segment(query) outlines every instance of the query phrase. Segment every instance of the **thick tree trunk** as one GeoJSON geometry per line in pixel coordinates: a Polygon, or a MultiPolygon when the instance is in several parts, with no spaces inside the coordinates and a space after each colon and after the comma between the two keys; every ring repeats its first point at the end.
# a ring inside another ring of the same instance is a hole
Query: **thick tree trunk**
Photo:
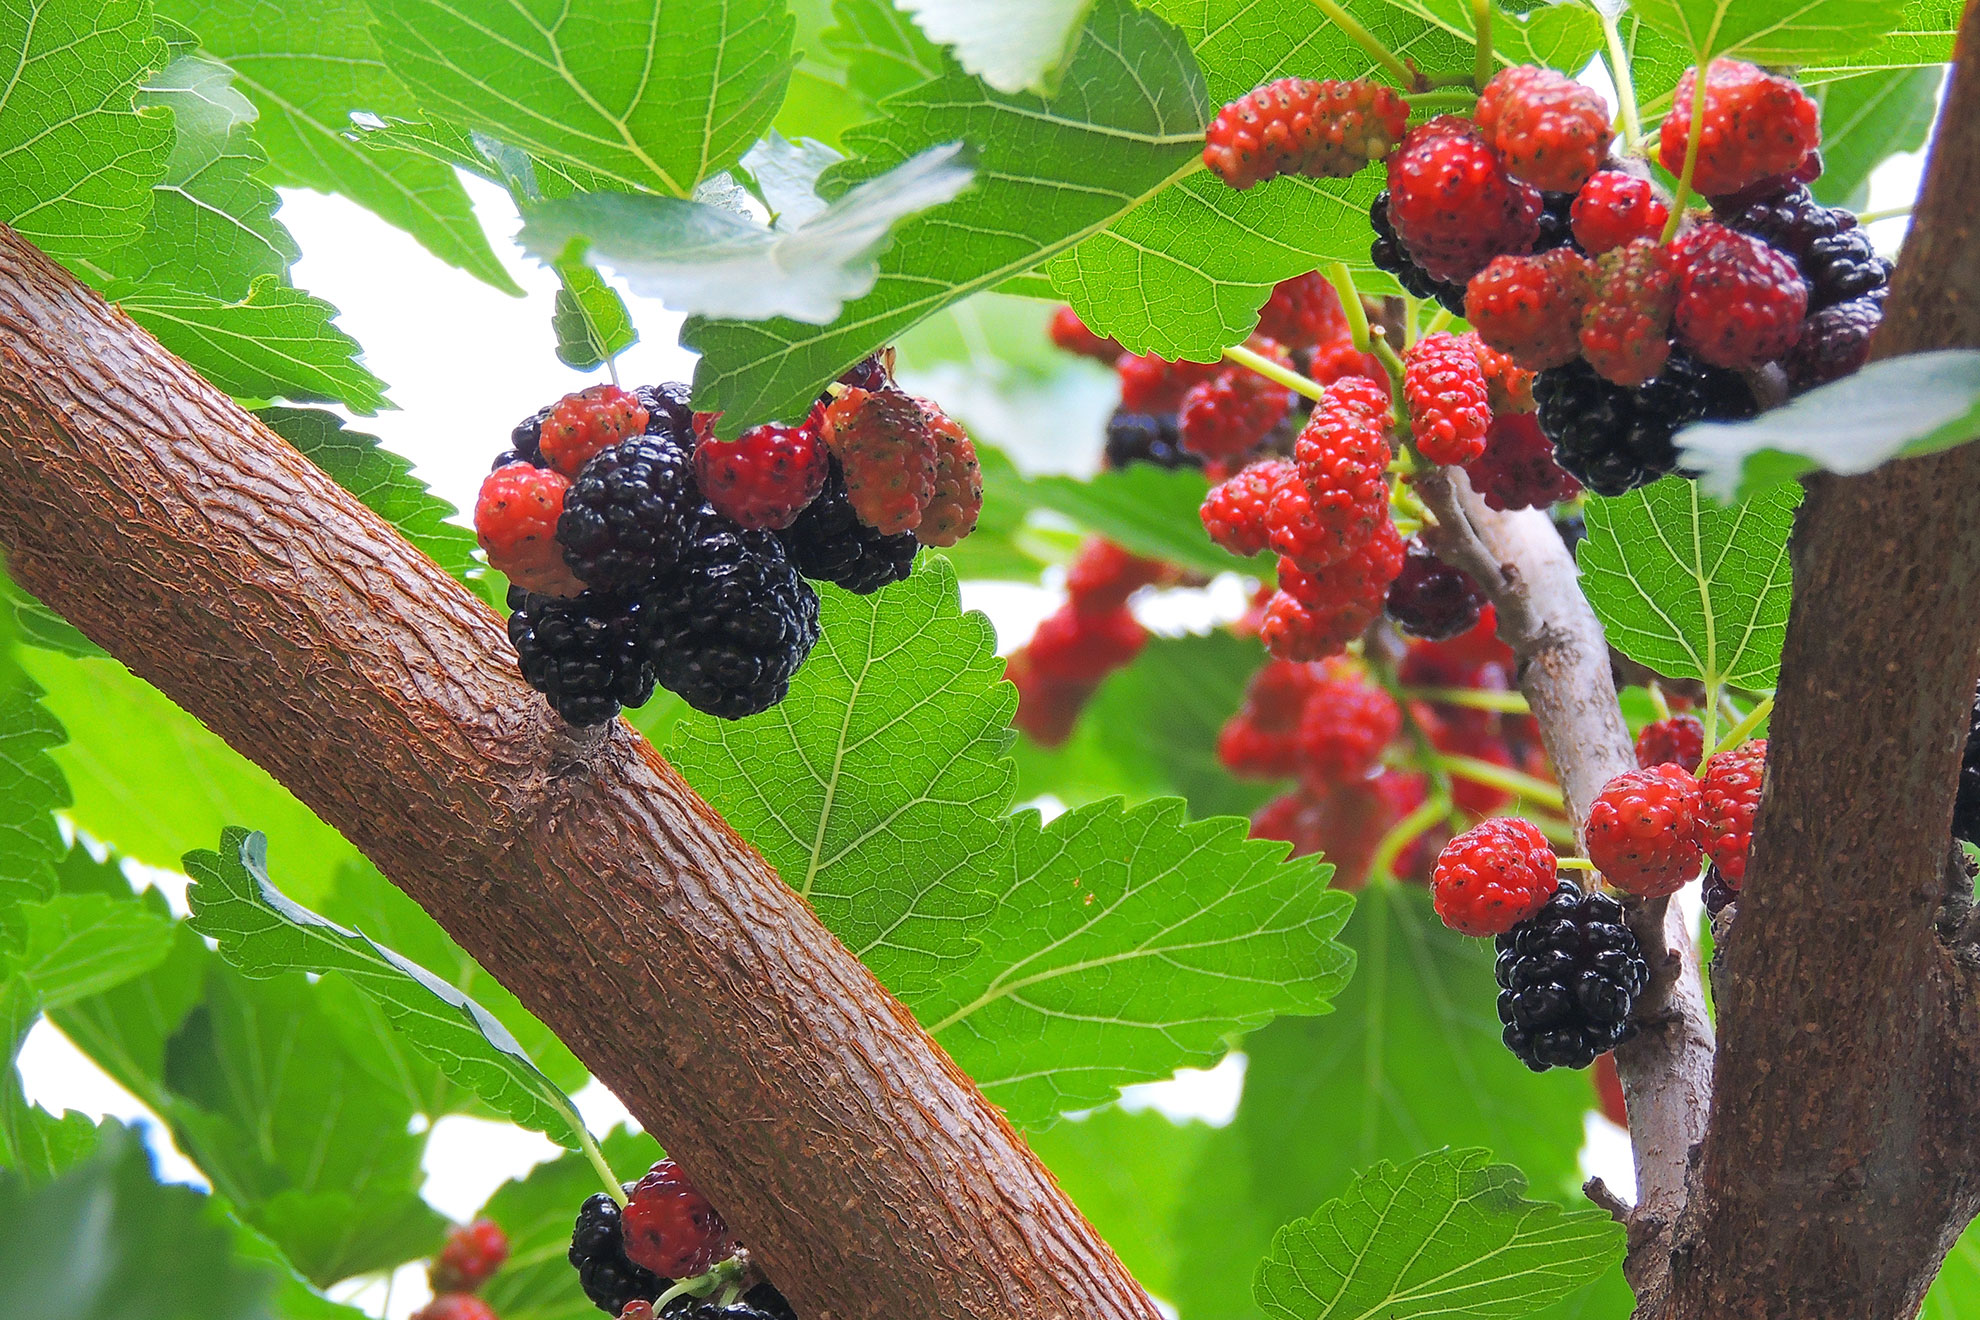
{"type": "MultiPolygon", "coordinates": [[[[1709,1126],[1658,1313],[1669,1320],[1883,1320],[1913,1315],[1952,1241],[1980,1206],[1975,1143],[1980,1125],[1980,1015],[1970,953],[1942,919],[1962,907],[1963,867],[1947,863],[1951,803],[1980,661],[1980,444],[1852,477],[1812,477],[1793,539],[1794,597],[1772,730],[1768,776],[1746,884],[1715,981],[1722,1029],[1709,1126]]],[[[1980,196],[1980,79],[1970,10],[1920,204],[1876,350],[1881,357],[1932,348],[1980,346],[1980,251],[1972,227],[1980,196]]]]}
{"type": "Polygon", "coordinates": [[[808,1320],[920,1316],[1154,1320],[1155,1308],[1001,1117],[893,998],[644,740],[622,725],[574,735],[518,679],[496,616],[322,473],[13,233],[0,226],[0,540],[21,583],[275,776],[365,852],[569,1045],[688,1168],[808,1320]]]}

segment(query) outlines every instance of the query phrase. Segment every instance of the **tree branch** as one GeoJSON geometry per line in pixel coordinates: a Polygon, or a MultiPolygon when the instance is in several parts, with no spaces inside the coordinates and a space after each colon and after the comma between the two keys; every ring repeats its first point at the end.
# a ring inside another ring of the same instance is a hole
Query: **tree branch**
{"type": "Polygon", "coordinates": [[[0,539],[22,584],[258,763],[367,854],[577,1052],[686,1166],[808,1320],[916,1315],[1155,1320],[1155,1308],[997,1112],[913,1020],[740,838],[626,725],[574,735],[517,678],[500,621],[378,517],[11,231],[0,226],[0,539]]]}
{"type": "MultiPolygon", "coordinates": [[[[1612,776],[1635,767],[1633,751],[1620,711],[1605,636],[1578,584],[1578,569],[1551,522],[1539,511],[1500,513],[1485,507],[1460,469],[1441,468],[1418,479],[1417,490],[1439,521],[1424,532],[1439,556],[1470,574],[1483,587],[1498,612],[1500,635],[1515,652],[1520,687],[1531,706],[1578,831],[1593,800],[1612,776]]],[[[1663,1244],[1682,1207],[1690,1152],[1704,1134],[1713,1051],[1713,1030],[1705,1008],[1693,940],[1680,911],[1665,900],[1629,901],[1630,921],[1653,968],[1652,982],[1636,1011],[1639,1034],[1617,1051],[1618,1070],[1625,1089],[1638,1181],[1638,1205],[1630,1215],[1632,1281],[1640,1265],[1663,1258],[1663,1244]]]]}
{"type": "MultiPolygon", "coordinates": [[[[1980,1115],[1980,1005],[1971,967],[1937,927],[1970,885],[1964,866],[1948,866],[1947,846],[1956,774],[1980,661],[1980,449],[1970,445],[1853,477],[1810,477],[1792,544],[1794,594],[1772,727],[1767,780],[1746,881],[1716,980],[1725,1031],[1714,1078],[1715,1109],[1676,1246],[1662,1320],[1794,1316],[1907,1317],[1913,1315],[1951,1243],[1980,1206],[1980,1161],[1973,1138],[1980,1115]]],[[[1970,6],[1914,223],[1875,349],[1878,356],[1980,344],[1980,252],[1971,224],[1980,199],[1980,75],[1970,6]]]]}

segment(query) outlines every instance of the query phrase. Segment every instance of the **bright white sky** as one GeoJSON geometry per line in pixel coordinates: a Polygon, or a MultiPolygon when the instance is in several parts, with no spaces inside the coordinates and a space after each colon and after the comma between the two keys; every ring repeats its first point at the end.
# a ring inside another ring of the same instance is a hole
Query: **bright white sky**
{"type": "MultiPolygon", "coordinates": [[[[369,366],[386,381],[399,410],[355,422],[415,461],[420,477],[457,508],[468,509],[494,454],[504,447],[510,426],[543,403],[604,376],[575,374],[555,359],[549,325],[555,279],[508,242],[519,221],[505,193],[470,176],[465,181],[502,257],[529,297],[513,299],[430,257],[413,240],[342,198],[286,189],[280,214],[305,253],[294,269],[295,283],[341,308],[340,325],[363,345],[369,366]]],[[[505,1124],[455,1117],[441,1120],[428,1147],[426,1197],[435,1207],[458,1220],[470,1214],[498,1184],[556,1153],[548,1140],[505,1124]]],[[[20,1062],[29,1098],[51,1109],[151,1121],[164,1176],[197,1182],[197,1174],[158,1132],[146,1109],[44,1022],[30,1036],[20,1062]]],[[[1244,1061],[1235,1055],[1213,1071],[1185,1073],[1172,1082],[1132,1088],[1128,1104],[1158,1107],[1173,1117],[1228,1122],[1238,1100],[1244,1061]]],[[[628,298],[642,340],[619,359],[622,380],[641,383],[690,377],[691,357],[674,344],[680,318],[653,301],[628,298]]],[[[1023,637],[1059,600],[1055,589],[966,584],[965,604],[988,611],[1005,640],[1023,637]]],[[[1635,1185],[1625,1133],[1591,1114],[1583,1162],[1626,1196],[1635,1185]]],[[[1872,181],[1870,209],[1907,205],[1915,192],[1922,162],[1916,155],[1887,161],[1872,181]]],[[[626,1116],[615,1097],[595,1083],[577,1098],[589,1124],[600,1132],[626,1116]]],[[[391,1290],[389,1316],[400,1320],[426,1299],[426,1287],[418,1269],[406,1269],[391,1290]]],[[[385,1301],[385,1288],[373,1287],[344,1297],[378,1314],[385,1301]]],[[[1874,229],[1887,252],[1902,238],[1903,220],[1874,229]]]]}

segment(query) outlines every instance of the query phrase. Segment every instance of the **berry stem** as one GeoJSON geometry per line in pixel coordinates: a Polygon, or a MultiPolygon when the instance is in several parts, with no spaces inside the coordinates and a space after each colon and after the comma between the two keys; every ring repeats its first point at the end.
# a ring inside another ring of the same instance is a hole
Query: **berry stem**
{"type": "Polygon", "coordinates": [[[1775,698],[1769,695],[1756,704],[1753,709],[1729,729],[1725,735],[1710,748],[1713,754],[1733,748],[1745,741],[1769,716],[1773,707],[1775,698]]]}
{"type": "Polygon", "coordinates": [[[1222,353],[1226,359],[1244,366],[1260,375],[1317,403],[1324,399],[1325,391],[1323,386],[1243,345],[1226,347],[1222,353]]]}
{"type": "Polygon", "coordinates": [[[1401,318],[1401,325],[1403,337],[1403,352],[1407,352],[1415,346],[1419,335],[1418,314],[1422,305],[1420,301],[1405,295],[1403,299],[1403,314],[1401,318]]]}
{"type": "Polygon", "coordinates": [[[1909,217],[1914,209],[1911,204],[1885,208],[1859,213],[1857,217],[1859,225],[1866,226],[1883,221],[1909,217]]]}
{"type": "Polygon", "coordinates": [[[1564,798],[1558,786],[1528,774],[1473,757],[1455,754],[1437,753],[1436,758],[1449,773],[1457,777],[1512,793],[1528,801],[1560,810],[1565,810],[1564,798]]]}
{"type": "Polygon", "coordinates": [[[1647,691],[1656,719],[1667,722],[1672,716],[1672,711],[1667,698],[1659,683],[1653,680],[1648,684],[1647,691]]]}
{"type": "MultiPolygon", "coordinates": [[[[1703,746],[1711,748],[1716,746],[1719,717],[1719,699],[1722,690],[1718,682],[1709,682],[1707,686],[1706,697],[1701,714],[1703,732],[1702,739],[1703,746]]],[[[1705,758],[1701,758],[1698,773],[1702,778],[1706,763],[1705,758]]]]}
{"type": "Polygon", "coordinates": [[[1477,103],[1477,92],[1467,87],[1455,87],[1433,92],[1417,93],[1408,98],[1412,116],[1424,111],[1439,112],[1447,110],[1469,110],[1477,103]]]}
{"type": "Polygon", "coordinates": [[[1592,862],[1586,858],[1575,856],[1557,857],[1557,865],[1558,869],[1590,872],[1597,870],[1592,862]]]}
{"type": "Polygon", "coordinates": [[[600,1177],[604,1188],[617,1204],[623,1208],[628,1201],[621,1183],[614,1173],[600,1148],[584,1123],[572,1107],[569,1115],[579,1141],[581,1151],[600,1177]]]}
{"type": "Polygon", "coordinates": [[[1660,241],[1666,244],[1671,242],[1682,222],[1684,210],[1692,195],[1692,184],[1703,135],[1703,120],[1709,84],[1709,62],[1695,70],[1693,100],[1688,125],[1687,146],[1677,190],[1660,241]]]}
{"type": "Polygon", "coordinates": [[[718,1263],[704,1274],[678,1281],[653,1301],[655,1315],[660,1314],[669,1302],[682,1297],[707,1297],[721,1287],[735,1283],[741,1277],[743,1266],[738,1258],[732,1257],[718,1263]]]}
{"type": "Polygon", "coordinates": [[[1427,336],[1446,330],[1455,322],[1456,316],[1449,309],[1438,305],[1432,316],[1422,327],[1422,334],[1427,336]]]}
{"type": "Polygon", "coordinates": [[[1433,794],[1387,831],[1379,841],[1370,859],[1368,875],[1370,884],[1394,882],[1393,867],[1396,860],[1418,837],[1438,823],[1452,808],[1449,800],[1433,794]]]}
{"type": "Polygon", "coordinates": [[[1435,687],[1405,687],[1398,690],[1398,696],[1405,700],[1419,700],[1474,709],[1513,714],[1530,714],[1531,706],[1519,692],[1435,687]]]}
{"type": "Polygon", "coordinates": [[[1623,46],[1618,26],[1619,10],[1612,12],[1606,6],[1596,5],[1603,25],[1607,49],[1607,64],[1617,96],[1619,116],[1625,148],[1630,152],[1638,150],[1642,137],[1640,117],[1630,60],[1623,46]]]}
{"type": "Polygon", "coordinates": [[[1474,71],[1474,84],[1481,91],[1491,80],[1495,71],[1493,56],[1491,12],[1490,0],[1473,0],[1471,5],[1476,43],[1474,71]]]}
{"type": "Polygon", "coordinates": [[[1342,305],[1356,350],[1366,353],[1370,351],[1370,329],[1366,311],[1355,284],[1351,269],[1342,260],[1329,263],[1325,276],[1334,287],[1342,305]]]}
{"type": "Polygon", "coordinates": [[[1402,360],[1394,348],[1389,345],[1385,334],[1370,331],[1371,351],[1382,363],[1392,378],[1393,393],[1398,402],[1399,410],[1404,396],[1401,388],[1404,371],[1402,360]]]}
{"type": "Polygon", "coordinates": [[[1334,0],[1311,0],[1321,13],[1367,53],[1379,66],[1385,70],[1405,89],[1416,86],[1418,74],[1405,63],[1334,0]]]}

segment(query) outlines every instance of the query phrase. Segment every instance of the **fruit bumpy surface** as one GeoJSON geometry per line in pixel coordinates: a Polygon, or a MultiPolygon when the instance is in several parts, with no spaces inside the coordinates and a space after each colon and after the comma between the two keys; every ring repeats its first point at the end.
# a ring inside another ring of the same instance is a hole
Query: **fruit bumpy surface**
{"type": "Polygon", "coordinates": [[[654,674],[639,638],[641,606],[635,601],[588,591],[572,599],[535,595],[513,585],[509,591],[507,632],[516,651],[521,675],[567,723],[581,727],[604,723],[615,717],[622,706],[639,707],[653,694],[654,674]]]}
{"type": "Polygon", "coordinates": [[[1461,466],[1483,454],[1491,418],[1488,386],[1473,350],[1456,335],[1441,331],[1419,340],[1405,355],[1403,385],[1409,413],[1412,437],[1421,453],[1432,463],[1461,466]]]}
{"type": "Polygon", "coordinates": [[[519,460],[497,467],[482,483],[473,514],[478,544],[489,557],[490,565],[526,589],[546,595],[575,596],[584,588],[567,564],[556,533],[570,485],[560,473],[519,460]]]}
{"type": "Polygon", "coordinates": [[[449,1234],[440,1254],[429,1267],[429,1282],[435,1294],[473,1292],[494,1275],[508,1257],[510,1245],[505,1233],[494,1221],[485,1218],[454,1228],[449,1234]]]}
{"type": "Polygon", "coordinates": [[[1700,836],[1704,849],[1730,889],[1736,892],[1743,886],[1754,819],[1759,806],[1764,778],[1767,740],[1758,738],[1730,751],[1715,753],[1709,760],[1701,783],[1699,817],[1700,836]]]}
{"type": "Polygon", "coordinates": [[[1636,938],[1626,925],[1621,905],[1604,893],[1585,893],[1565,880],[1534,916],[1497,937],[1495,978],[1501,988],[1497,1003],[1505,1045],[1530,1069],[1540,1072],[1552,1067],[1585,1068],[1629,1037],[1629,1014],[1649,981],[1649,970],[1636,938]]]}
{"type": "Polygon", "coordinates": [[[692,439],[657,433],[632,439],[599,453],[586,466],[567,493],[556,533],[571,571],[591,589],[623,593],[636,591],[676,567],[688,517],[703,502],[693,475],[692,439]]]}
{"type": "Polygon", "coordinates": [[[731,441],[719,441],[711,435],[699,437],[694,452],[695,479],[704,498],[742,528],[760,530],[786,528],[823,488],[828,468],[828,456],[822,443],[810,427],[769,424],[753,428],[731,441]]]}
{"type": "Polygon", "coordinates": [[[780,702],[818,637],[817,594],[792,566],[775,534],[741,530],[705,503],[688,519],[674,571],[651,582],[639,597],[638,634],[658,682],[699,711],[732,720],[759,713],[780,702]]]}
{"type": "Polygon", "coordinates": [[[1668,206],[1658,195],[1651,182],[1619,170],[1603,170],[1594,175],[1579,189],[1571,208],[1572,235],[1584,252],[1593,258],[1637,238],[1659,238],[1669,216],[1668,206]]]}
{"type": "Polygon", "coordinates": [[[1510,357],[1519,366],[1533,372],[1564,365],[1579,357],[1581,314],[1592,290],[1593,268],[1587,259],[1568,247],[1533,256],[1498,256],[1469,280],[1464,297],[1464,312],[1482,343],[1510,357]]]}
{"type": "Polygon", "coordinates": [[[919,544],[941,548],[953,546],[974,532],[983,506],[984,493],[981,467],[974,444],[962,427],[928,399],[919,400],[935,441],[936,469],[932,494],[913,533],[919,544]]]}
{"type": "Polygon", "coordinates": [[[1241,190],[1282,175],[1295,174],[1325,178],[1347,178],[1371,162],[1383,159],[1404,134],[1409,106],[1395,89],[1370,81],[1314,80],[1289,76],[1269,82],[1221,108],[1207,129],[1203,163],[1229,186],[1241,190]]]}
{"type": "Polygon", "coordinates": [[[1681,766],[1669,763],[1619,774],[1605,785],[1591,806],[1586,827],[1587,854],[1606,879],[1627,892],[1647,899],[1671,895],[1698,874],[1703,858],[1700,830],[1701,793],[1697,779],[1681,766]]]}
{"type": "Polygon", "coordinates": [[[545,462],[568,477],[574,478],[592,458],[603,450],[644,432],[649,420],[648,411],[637,395],[613,385],[596,385],[562,398],[540,424],[539,447],[545,462]]]}
{"type": "Polygon", "coordinates": [[[1591,295],[1581,314],[1580,340],[1583,359],[1599,374],[1614,384],[1634,387],[1647,383],[1661,371],[1670,357],[1669,328],[1679,296],[1676,259],[1672,252],[1651,239],[1639,238],[1598,257],[1591,295]]]}
{"type": "Polygon", "coordinates": [[[1481,92],[1472,118],[1505,160],[1507,170],[1516,178],[1547,191],[1572,193],[1581,188],[1607,158],[1613,136],[1608,109],[1599,92],[1556,71],[1525,64],[1500,71],[1481,92]]]}
{"type": "Polygon", "coordinates": [[[938,465],[937,440],[918,399],[893,389],[867,390],[849,386],[822,410],[821,435],[843,471],[848,497],[862,521],[874,529],[889,534],[914,531],[933,496],[938,465]]]}
{"type": "Polygon", "coordinates": [[[625,1254],[622,1209],[610,1195],[600,1192],[585,1199],[578,1213],[567,1255],[578,1276],[585,1295],[598,1309],[615,1318],[635,1299],[653,1300],[672,1282],[633,1263],[625,1254]]]}
{"type": "MultiPolygon", "coordinates": [[[[1787,174],[1799,167],[1820,142],[1818,106],[1789,78],[1772,75],[1745,61],[1721,57],[1712,61],[1707,71],[1704,109],[1692,185],[1699,194],[1714,198],[1736,193],[1771,176],[1787,174]]],[[[1695,98],[1697,71],[1694,67],[1683,74],[1672,95],[1672,108],[1661,127],[1658,144],[1659,160],[1673,176],[1681,175],[1692,130],[1691,115],[1695,98]]]]}
{"type": "Polygon", "coordinates": [[[1529,413],[1501,413],[1494,416],[1484,453],[1465,466],[1468,478],[1490,509],[1501,510],[1543,507],[1574,497],[1581,489],[1580,483],[1557,463],[1553,444],[1545,435],[1536,416],[1529,413]]]}
{"type": "Polygon", "coordinates": [[[918,544],[914,532],[887,534],[874,530],[860,520],[849,499],[842,470],[834,458],[820,494],[798,516],[790,526],[776,533],[792,565],[807,578],[828,582],[858,594],[869,594],[910,575],[918,544]]]}
{"type": "Polygon", "coordinates": [[[1676,298],[1672,320],[1679,341],[1709,365],[1733,369],[1754,369],[1781,358],[1797,341],[1808,306],[1808,288],[1793,260],[1760,240],[1709,221],[1695,226],[1675,245],[1676,298]]]}
{"type": "Polygon", "coordinates": [[[1553,444],[1559,465],[1596,494],[1617,496],[1676,470],[1678,459],[1673,437],[1682,426],[1699,420],[1730,420],[1753,415],[1758,410],[1749,387],[1738,373],[1705,365],[1681,350],[1673,351],[1662,372],[1646,384],[1631,388],[1604,380],[1587,363],[1578,361],[1539,374],[1534,384],[1540,427],[1553,444]]]}
{"type": "Polygon", "coordinates": [[[1408,254],[1433,280],[1464,282],[1500,253],[1529,251],[1538,234],[1542,200],[1537,189],[1513,180],[1478,126],[1465,119],[1444,114],[1410,131],[1387,160],[1388,222],[1408,254]]]}
{"type": "Polygon", "coordinates": [[[621,1218],[625,1252],[634,1263],[662,1277],[677,1279],[702,1275],[735,1250],[735,1244],[722,1217],[687,1179],[672,1159],[659,1160],[632,1188],[621,1218]]]}
{"type": "Polygon", "coordinates": [[[1405,635],[1436,641],[1462,635],[1477,624],[1486,598],[1472,577],[1439,559],[1419,537],[1411,537],[1406,544],[1404,566],[1389,588],[1385,608],[1389,616],[1405,635]]]}
{"type": "Polygon", "coordinates": [[[1635,741],[1635,756],[1639,769],[1649,769],[1660,764],[1675,763],[1690,772],[1695,772],[1702,760],[1704,752],[1702,722],[1695,716],[1685,712],[1645,724],[1635,741]]]}
{"type": "Polygon", "coordinates": [[[1433,868],[1431,881],[1435,910],[1446,925],[1466,935],[1501,935],[1536,914],[1556,891],[1557,858],[1545,837],[1533,824],[1517,817],[1487,819],[1446,843],[1433,868]]]}
{"type": "Polygon", "coordinates": [[[1412,258],[1398,236],[1389,217],[1390,194],[1384,189],[1370,203],[1369,219],[1376,236],[1370,247],[1370,261],[1377,269],[1393,275],[1406,292],[1414,297],[1434,300],[1455,315],[1463,315],[1465,308],[1465,288],[1462,282],[1435,279],[1412,258]]]}

